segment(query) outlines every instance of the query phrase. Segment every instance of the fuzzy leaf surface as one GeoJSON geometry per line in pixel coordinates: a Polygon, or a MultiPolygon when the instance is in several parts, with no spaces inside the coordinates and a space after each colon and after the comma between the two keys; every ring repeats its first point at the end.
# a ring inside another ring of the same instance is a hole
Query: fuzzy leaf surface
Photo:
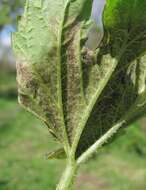
{"type": "MultiPolygon", "coordinates": [[[[105,32],[104,37],[98,48],[89,49],[85,44],[90,36],[90,31],[97,29],[94,22],[90,19],[92,7],[92,0],[35,0],[37,1],[28,0],[26,3],[25,12],[19,24],[18,31],[13,37],[14,50],[17,57],[17,77],[19,93],[19,101],[25,108],[39,117],[49,128],[51,134],[65,146],[68,144],[75,147],[76,157],[80,155],[112,127],[116,123],[126,115],[128,115],[127,124],[131,122],[136,118],[143,114],[146,107],[145,101],[146,75],[146,57],[145,53],[146,47],[146,21],[146,9],[142,8],[137,8],[139,5],[138,1],[126,0],[107,0],[103,18],[105,32]]],[[[142,5],[146,6],[146,0],[140,0],[142,5]]]]}

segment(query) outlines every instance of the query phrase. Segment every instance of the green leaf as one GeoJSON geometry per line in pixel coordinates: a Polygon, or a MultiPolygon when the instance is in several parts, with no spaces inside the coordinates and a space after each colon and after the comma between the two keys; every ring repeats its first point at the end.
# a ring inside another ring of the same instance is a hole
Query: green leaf
{"type": "MultiPolygon", "coordinates": [[[[65,130],[69,131],[73,130],[75,121],[72,117],[72,113],[77,109],[79,110],[78,103],[81,102],[80,108],[84,102],[82,87],[82,76],[80,54],[81,51],[80,44],[82,40],[82,29],[86,30],[84,27],[89,20],[92,1],[83,0],[81,1],[63,1],[34,1],[36,2],[28,1],[26,2],[25,13],[19,25],[19,31],[13,36],[14,45],[14,49],[17,55],[17,76],[19,92],[19,99],[20,103],[44,121],[54,132],[60,141],[64,141],[64,136],[65,130]],[[74,86],[72,86],[72,81],[67,79],[75,72],[76,77],[74,86]],[[68,76],[66,70],[69,63],[68,76]],[[68,84],[65,83],[64,80],[68,80],[68,84]],[[74,102],[74,96],[79,96],[76,98],[74,102]]],[[[71,139],[71,133],[66,135],[71,139]]],[[[78,117],[78,113],[76,113],[76,118],[78,117]]]]}
{"type": "Polygon", "coordinates": [[[111,41],[113,50],[113,53],[116,53],[121,47],[125,42],[125,50],[128,49],[128,55],[129,59],[132,59],[140,55],[145,51],[145,47],[146,23],[146,8],[145,10],[146,4],[146,0],[125,0],[127,1],[121,0],[107,0],[106,5],[106,7],[104,13],[104,21],[105,31],[107,31],[109,40],[111,41]],[[135,53],[135,57],[134,56],[135,53]]]}
{"type": "MultiPolygon", "coordinates": [[[[123,1],[108,0],[104,13],[104,19],[103,19],[105,30],[104,38],[97,48],[95,43],[93,48],[89,47],[87,42],[92,42],[90,32],[94,29],[96,36],[98,33],[98,29],[93,21],[90,20],[92,5],[92,0],[40,0],[34,1],[28,0],[26,3],[25,12],[19,24],[18,31],[13,37],[13,45],[15,53],[17,57],[17,76],[19,96],[19,101],[25,108],[33,113],[49,126],[50,131],[64,146],[66,152],[71,149],[77,158],[88,148],[111,128],[114,124],[119,122],[123,118],[128,115],[126,122],[128,123],[144,111],[146,107],[144,94],[145,90],[146,69],[145,52],[146,48],[145,29],[144,25],[138,24],[135,31],[135,22],[131,19],[131,14],[127,13],[127,3],[122,3],[123,1]],[[139,27],[142,27],[141,35],[137,32],[139,27]],[[129,19],[128,24],[122,22],[129,19]],[[122,9],[122,16],[120,11],[122,9]]],[[[143,8],[143,20],[146,14],[143,8]]],[[[137,23],[141,21],[136,15],[137,23]]],[[[125,1],[130,3],[132,1],[125,1]]]]}
{"type": "Polygon", "coordinates": [[[146,110],[146,23],[146,1],[144,0],[139,1],[127,0],[107,0],[106,5],[103,16],[104,28],[104,35],[103,44],[101,48],[104,52],[108,50],[113,57],[118,57],[118,65],[112,75],[90,114],[90,116],[82,134],[79,144],[77,152],[77,157],[82,152],[83,152],[102,136],[113,126],[121,120],[121,119],[126,118],[127,125],[134,121],[144,114],[146,110]]]}
{"type": "Polygon", "coordinates": [[[137,27],[145,28],[146,26],[145,22],[146,20],[146,8],[145,10],[146,5],[146,1],[144,0],[106,0],[106,8],[104,12],[104,21],[105,27],[111,30],[121,29],[130,30],[133,28],[138,29],[137,27]]]}

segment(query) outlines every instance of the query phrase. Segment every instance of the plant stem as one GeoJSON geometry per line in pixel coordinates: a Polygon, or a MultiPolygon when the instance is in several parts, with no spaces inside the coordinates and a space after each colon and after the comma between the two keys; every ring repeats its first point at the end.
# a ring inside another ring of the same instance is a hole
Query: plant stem
{"type": "Polygon", "coordinates": [[[117,124],[116,124],[106,133],[89,148],[79,157],[77,161],[77,165],[79,165],[85,162],[99,149],[103,144],[107,142],[107,140],[113,136],[126,121],[124,120],[119,121],[117,124]]]}
{"type": "Polygon", "coordinates": [[[72,190],[73,186],[73,183],[77,169],[77,165],[75,161],[69,161],[67,164],[66,168],[57,187],[56,190],[72,190]]]}

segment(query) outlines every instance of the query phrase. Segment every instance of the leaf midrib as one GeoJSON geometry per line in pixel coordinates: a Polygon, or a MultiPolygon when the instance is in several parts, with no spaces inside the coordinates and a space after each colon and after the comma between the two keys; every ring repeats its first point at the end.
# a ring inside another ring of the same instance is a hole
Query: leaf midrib
{"type": "Polygon", "coordinates": [[[78,141],[79,143],[80,138],[85,126],[86,126],[87,121],[90,116],[92,110],[95,104],[101,93],[105,87],[110,78],[116,67],[118,63],[118,60],[115,59],[113,65],[110,69],[110,71],[108,71],[105,77],[99,82],[98,87],[96,91],[92,97],[92,99],[91,99],[89,104],[85,110],[79,125],[77,128],[73,142],[72,147],[72,155],[75,154],[77,146],[78,146],[78,141]]]}
{"type": "Polygon", "coordinates": [[[70,144],[69,141],[67,132],[65,124],[64,112],[63,107],[62,90],[62,81],[61,76],[62,78],[62,72],[61,68],[62,62],[61,63],[62,53],[61,55],[62,49],[62,43],[63,27],[65,19],[65,16],[66,10],[68,6],[71,1],[72,0],[67,0],[65,6],[64,5],[63,15],[61,19],[61,22],[59,27],[58,40],[58,68],[57,72],[58,80],[58,90],[59,88],[58,92],[59,102],[61,114],[62,122],[62,126],[61,126],[63,131],[64,143],[64,147],[67,155],[69,155],[70,144]]]}

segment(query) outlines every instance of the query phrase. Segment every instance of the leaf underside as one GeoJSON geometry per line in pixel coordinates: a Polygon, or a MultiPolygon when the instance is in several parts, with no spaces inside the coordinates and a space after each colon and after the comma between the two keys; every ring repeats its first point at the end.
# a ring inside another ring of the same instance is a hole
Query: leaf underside
{"type": "MultiPolygon", "coordinates": [[[[14,50],[17,56],[17,76],[19,96],[20,103],[28,110],[32,112],[45,122],[53,136],[64,144],[65,134],[70,145],[72,145],[77,134],[80,130],[81,134],[76,152],[76,158],[82,153],[104,134],[128,112],[129,118],[126,123],[129,123],[142,114],[146,108],[145,100],[146,76],[146,56],[145,52],[146,48],[146,9],[141,9],[140,13],[134,14],[139,3],[135,0],[134,6],[130,6],[131,1],[117,0],[107,0],[107,4],[105,9],[103,18],[105,30],[104,38],[97,50],[91,50],[86,47],[86,42],[91,28],[96,24],[90,20],[90,16],[92,7],[92,0],[38,0],[34,1],[28,0],[26,3],[25,12],[18,26],[18,31],[13,37],[13,42],[14,50]],[[136,107],[131,111],[133,105],[136,107]],[[123,19],[124,16],[128,18],[123,19]]],[[[146,0],[141,0],[141,3],[146,6],[146,0]]]]}

